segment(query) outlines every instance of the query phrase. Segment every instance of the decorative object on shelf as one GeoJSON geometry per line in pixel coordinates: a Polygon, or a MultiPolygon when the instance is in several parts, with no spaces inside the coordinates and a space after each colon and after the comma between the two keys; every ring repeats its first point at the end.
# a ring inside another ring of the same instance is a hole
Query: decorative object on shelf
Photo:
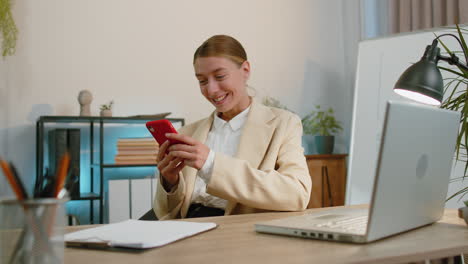
{"type": "MultiPolygon", "coordinates": [[[[453,179],[450,182],[461,181],[466,180],[468,168],[468,161],[466,154],[468,147],[466,140],[468,133],[468,106],[465,101],[468,95],[468,46],[465,38],[468,34],[468,28],[461,28],[457,24],[455,28],[457,35],[450,33],[446,33],[436,36],[431,45],[427,46],[423,56],[419,61],[408,68],[400,77],[394,87],[395,92],[410,99],[423,103],[439,106],[443,108],[461,112],[460,128],[457,139],[456,152],[456,160],[465,164],[464,175],[453,179]],[[460,45],[462,51],[452,51],[439,39],[446,36],[453,37],[460,45]],[[449,56],[443,56],[437,46],[439,42],[449,56]],[[448,68],[437,64],[442,60],[455,67],[448,68]],[[453,74],[448,78],[443,79],[440,70],[453,74]],[[456,55],[457,53],[464,55],[465,62],[461,61],[456,55]],[[443,96],[445,92],[446,98],[443,102],[443,96]]],[[[450,196],[447,201],[457,196],[461,199],[468,193],[468,187],[464,187],[450,196]]]]}
{"type": "Polygon", "coordinates": [[[2,57],[10,56],[14,54],[16,50],[16,43],[18,31],[11,12],[11,4],[12,0],[0,0],[0,28],[2,35],[2,57]]]}
{"type": "Polygon", "coordinates": [[[102,104],[100,107],[100,116],[107,117],[111,117],[112,115],[112,110],[113,100],[112,100],[107,104],[102,104]]]}
{"type": "Polygon", "coordinates": [[[302,119],[303,129],[305,134],[315,135],[315,141],[317,152],[320,154],[332,154],[334,147],[334,135],[342,131],[342,127],[340,123],[335,119],[332,107],[325,111],[321,111],[320,105],[316,105],[316,110],[312,111],[302,119]]]}
{"type": "Polygon", "coordinates": [[[81,90],[79,93],[78,97],[78,101],[80,105],[80,116],[91,116],[90,106],[93,99],[92,93],[88,90],[81,90]]]}
{"type": "Polygon", "coordinates": [[[156,160],[159,148],[159,146],[155,140],[151,137],[144,137],[140,138],[119,138],[117,141],[117,153],[115,157],[115,164],[122,165],[152,164],[156,165],[156,160]]]}

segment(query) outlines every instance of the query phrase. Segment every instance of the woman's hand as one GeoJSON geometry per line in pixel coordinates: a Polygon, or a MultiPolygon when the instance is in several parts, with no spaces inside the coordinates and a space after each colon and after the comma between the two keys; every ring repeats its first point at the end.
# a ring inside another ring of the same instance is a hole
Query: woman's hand
{"type": "Polygon", "coordinates": [[[178,184],[179,180],[179,173],[185,166],[183,159],[176,157],[170,153],[166,154],[169,145],[169,141],[166,141],[160,146],[157,157],[157,164],[160,174],[163,178],[163,186],[168,192],[174,186],[178,184]]]}
{"type": "Polygon", "coordinates": [[[209,154],[210,150],[206,145],[186,135],[171,133],[166,134],[166,138],[177,140],[185,144],[174,144],[169,147],[169,156],[179,159],[183,161],[185,165],[192,167],[198,170],[202,168],[209,154]]]}

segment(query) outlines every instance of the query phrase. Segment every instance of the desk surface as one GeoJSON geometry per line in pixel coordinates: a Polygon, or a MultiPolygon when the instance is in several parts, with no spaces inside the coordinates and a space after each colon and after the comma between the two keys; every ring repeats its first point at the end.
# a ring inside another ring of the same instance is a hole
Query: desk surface
{"type": "MultiPolygon", "coordinates": [[[[190,221],[205,222],[214,222],[220,225],[216,229],[158,248],[135,252],[110,251],[74,248],[65,248],[65,263],[110,263],[115,264],[126,263],[242,263],[396,263],[418,261],[426,259],[436,259],[455,255],[468,251],[468,228],[462,219],[458,219],[456,209],[447,209],[442,220],[434,224],[368,244],[362,245],[323,241],[258,233],[254,232],[254,223],[261,221],[295,215],[305,214],[303,212],[269,213],[190,219],[190,221]]],[[[67,233],[83,227],[68,227],[67,233]]],[[[310,209],[305,212],[324,209],[310,209]]]]}

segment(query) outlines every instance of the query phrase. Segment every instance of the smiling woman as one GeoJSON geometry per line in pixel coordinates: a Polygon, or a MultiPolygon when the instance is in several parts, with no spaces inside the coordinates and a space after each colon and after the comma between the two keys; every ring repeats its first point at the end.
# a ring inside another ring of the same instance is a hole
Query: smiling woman
{"type": "Polygon", "coordinates": [[[207,100],[215,106],[217,111],[222,119],[228,121],[247,108],[250,104],[250,98],[247,93],[246,84],[250,71],[250,66],[248,61],[243,62],[240,67],[228,59],[220,57],[204,57],[197,59],[194,65],[196,74],[200,84],[200,88],[202,93],[207,100]]]}
{"type": "Polygon", "coordinates": [[[153,210],[159,219],[183,218],[213,216],[268,211],[289,211],[304,210],[308,204],[311,188],[311,182],[301,144],[302,126],[299,117],[289,111],[268,107],[256,102],[247,92],[247,81],[250,75],[250,67],[245,50],[239,42],[230,36],[216,35],[205,41],[195,52],[193,62],[195,73],[202,94],[215,108],[215,112],[208,117],[180,129],[180,134],[167,134],[167,137],[184,143],[169,145],[169,140],[161,145],[157,161],[161,177],[157,188],[153,210]]]}
{"type": "Polygon", "coordinates": [[[251,102],[247,92],[246,84],[250,74],[250,65],[247,59],[247,55],[241,44],[233,38],[226,36],[214,36],[202,44],[195,52],[193,62],[196,76],[199,81],[201,91],[207,100],[215,106],[222,119],[228,121],[248,107],[251,102]]]}

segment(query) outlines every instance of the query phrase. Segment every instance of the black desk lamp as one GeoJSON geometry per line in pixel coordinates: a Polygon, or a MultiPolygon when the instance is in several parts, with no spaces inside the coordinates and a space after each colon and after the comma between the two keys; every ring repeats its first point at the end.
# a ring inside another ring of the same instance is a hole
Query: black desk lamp
{"type": "MultiPolygon", "coordinates": [[[[443,36],[451,36],[457,39],[463,50],[463,46],[457,36],[450,34],[442,34],[433,40],[432,44],[427,46],[425,52],[420,61],[412,65],[403,73],[395,84],[394,91],[399,94],[410,99],[423,103],[438,106],[442,103],[444,90],[443,79],[437,64],[441,60],[448,62],[451,65],[456,65],[464,71],[468,71],[468,67],[460,62],[458,57],[451,52],[450,57],[440,55],[440,48],[437,47],[438,39],[443,36]]],[[[464,49],[465,58],[468,63],[467,53],[464,49]]]]}

